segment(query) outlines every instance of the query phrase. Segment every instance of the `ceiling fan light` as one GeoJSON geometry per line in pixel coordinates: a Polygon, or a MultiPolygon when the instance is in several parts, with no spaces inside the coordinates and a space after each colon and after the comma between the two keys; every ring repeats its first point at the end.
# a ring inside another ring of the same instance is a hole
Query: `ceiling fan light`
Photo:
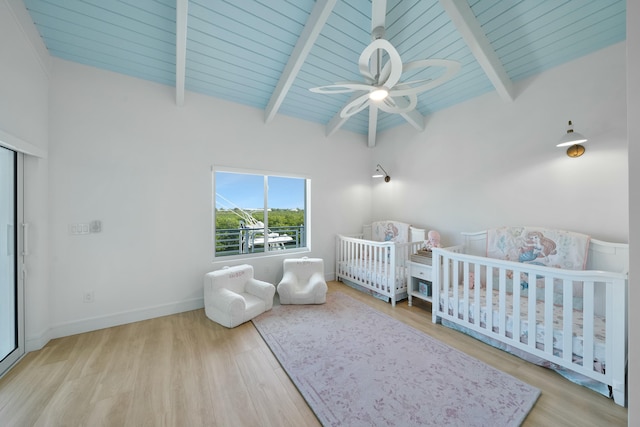
{"type": "Polygon", "coordinates": [[[369,93],[369,99],[373,101],[379,101],[383,100],[387,97],[389,93],[387,89],[383,87],[379,87],[369,93]]]}

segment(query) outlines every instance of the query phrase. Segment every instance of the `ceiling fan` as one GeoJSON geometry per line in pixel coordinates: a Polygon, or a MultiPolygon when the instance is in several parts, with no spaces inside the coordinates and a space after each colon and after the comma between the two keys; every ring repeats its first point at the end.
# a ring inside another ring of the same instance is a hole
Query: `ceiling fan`
{"type": "Polygon", "coordinates": [[[427,59],[414,61],[403,64],[400,55],[391,43],[385,38],[386,0],[372,0],[372,41],[361,53],[358,63],[360,72],[365,82],[349,81],[311,88],[311,92],[326,94],[354,93],[354,95],[340,112],[340,117],[346,119],[369,107],[370,111],[370,131],[372,120],[377,120],[377,109],[394,114],[408,113],[416,108],[418,94],[442,84],[451,78],[460,68],[460,63],[455,61],[442,59],[427,59]],[[420,69],[424,70],[433,67],[439,67],[445,70],[439,77],[402,81],[402,75],[407,72],[417,75],[420,69]]]}

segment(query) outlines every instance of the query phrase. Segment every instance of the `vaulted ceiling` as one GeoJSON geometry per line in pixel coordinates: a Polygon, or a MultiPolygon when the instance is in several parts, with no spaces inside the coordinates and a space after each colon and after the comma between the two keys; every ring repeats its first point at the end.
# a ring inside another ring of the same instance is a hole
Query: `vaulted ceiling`
{"type": "Polygon", "coordinates": [[[408,122],[417,129],[424,129],[424,116],[493,90],[507,102],[515,100],[512,83],[626,39],[626,0],[388,0],[384,17],[385,35],[405,62],[431,58],[449,59],[460,63],[461,69],[448,82],[420,94],[416,109],[408,114],[390,114],[380,110],[370,121],[370,112],[366,109],[345,120],[339,113],[352,97],[347,93],[329,95],[309,92],[309,88],[347,81],[363,81],[357,62],[361,53],[372,40],[372,0],[23,0],[51,55],[72,61],[176,87],[176,104],[188,103],[189,91],[248,105],[264,110],[267,123],[280,113],[325,125],[328,136],[341,129],[361,134],[370,147],[374,145],[377,133],[408,122]]]}

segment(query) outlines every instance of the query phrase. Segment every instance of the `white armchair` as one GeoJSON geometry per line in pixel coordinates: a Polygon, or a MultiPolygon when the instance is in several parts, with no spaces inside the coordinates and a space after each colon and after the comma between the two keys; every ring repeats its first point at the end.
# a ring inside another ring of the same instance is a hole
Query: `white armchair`
{"type": "Polygon", "coordinates": [[[319,258],[310,258],[304,257],[300,259],[285,259],[283,262],[283,277],[276,288],[278,292],[281,304],[322,304],[326,302],[327,285],[324,279],[324,266],[323,259],[319,258]]]}
{"type": "Polygon", "coordinates": [[[228,328],[232,328],[252,319],[262,313],[271,309],[276,289],[273,284],[255,279],[253,267],[247,264],[230,267],[224,267],[223,269],[207,273],[204,278],[204,291],[205,313],[208,318],[228,328]]]}

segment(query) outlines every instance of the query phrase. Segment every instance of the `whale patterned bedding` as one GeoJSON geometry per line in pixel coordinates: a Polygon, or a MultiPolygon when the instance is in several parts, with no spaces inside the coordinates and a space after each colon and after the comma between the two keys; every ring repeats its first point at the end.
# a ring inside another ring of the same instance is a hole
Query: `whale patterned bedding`
{"type": "MultiPolygon", "coordinates": [[[[600,316],[594,316],[594,369],[600,372],[604,372],[606,361],[606,323],[604,318],[600,316]]],[[[581,308],[581,302],[579,298],[574,298],[574,305],[578,308],[572,311],[572,327],[573,359],[575,363],[581,361],[583,356],[583,336],[584,314],[581,308]]],[[[553,346],[555,355],[562,358],[562,345],[564,341],[563,320],[563,309],[562,305],[553,304],[553,346]]],[[[536,347],[542,349],[545,341],[544,314],[545,302],[539,299],[536,302],[536,318],[535,337],[536,347]]],[[[528,295],[520,295],[520,341],[526,344],[530,330],[528,318],[528,295]]],[[[512,293],[507,293],[505,298],[506,316],[505,329],[508,337],[513,338],[514,306],[514,301],[512,293]]],[[[499,333],[500,316],[499,305],[499,290],[493,289],[491,322],[490,326],[493,332],[499,333]]],[[[487,328],[487,294],[482,291],[480,305],[480,327],[487,328]]],[[[462,320],[467,300],[461,298],[458,302],[458,317],[462,320]]],[[[472,299],[468,309],[469,323],[475,323],[474,314],[475,304],[472,299]]],[[[448,313],[453,315],[453,298],[450,298],[448,306],[448,313]]],[[[440,297],[440,310],[443,310],[444,299],[440,297]]],[[[464,289],[460,286],[459,295],[463,294],[464,289]]]]}

